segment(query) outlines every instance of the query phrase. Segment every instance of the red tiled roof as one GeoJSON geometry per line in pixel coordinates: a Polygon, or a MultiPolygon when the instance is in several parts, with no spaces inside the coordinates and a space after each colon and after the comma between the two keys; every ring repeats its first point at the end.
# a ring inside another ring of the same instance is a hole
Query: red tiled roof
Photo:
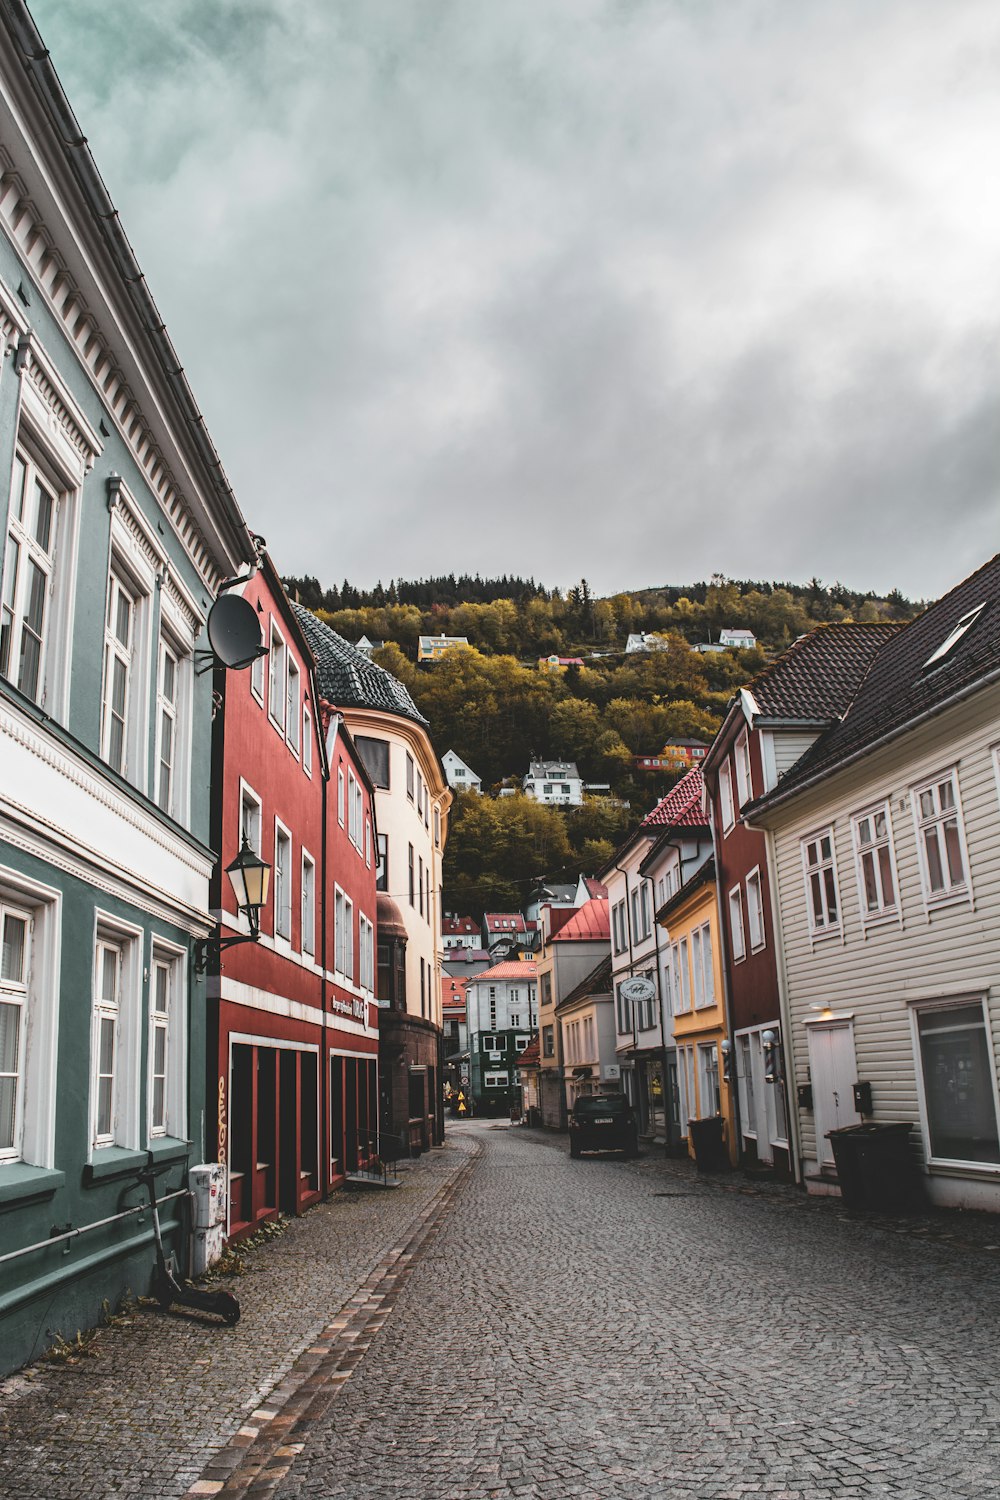
{"type": "Polygon", "coordinates": [[[532,1067],[540,1067],[540,1039],[537,1032],[532,1038],[528,1045],[515,1061],[515,1067],[525,1068],[532,1067]]]}
{"type": "Polygon", "coordinates": [[[608,888],[598,880],[592,877],[583,877],[584,886],[591,898],[607,898],[608,894],[608,888]]]}
{"type": "Polygon", "coordinates": [[[525,931],[525,920],[522,914],[517,912],[508,912],[506,913],[488,913],[484,915],[484,924],[489,930],[504,932],[525,931]],[[504,927],[505,922],[510,923],[510,926],[504,927]]]}
{"type": "Polygon", "coordinates": [[[445,917],[442,922],[442,935],[459,935],[480,934],[480,927],[469,918],[445,917]]]}
{"type": "Polygon", "coordinates": [[[678,827],[706,827],[707,821],[702,807],[703,781],[700,766],[690,769],[673,788],[642,821],[641,827],[657,828],[678,827]]]}
{"type": "Polygon", "coordinates": [[[466,986],[469,981],[465,978],[458,978],[445,974],[441,979],[442,1005],[465,1009],[466,1005],[466,986]]]}
{"type": "Polygon", "coordinates": [[[552,942],[583,941],[610,941],[610,929],[608,903],[606,899],[597,898],[589,901],[575,911],[570,919],[552,938],[552,942]]]}
{"type": "Polygon", "coordinates": [[[522,961],[513,960],[502,962],[469,978],[466,984],[477,984],[482,981],[516,979],[521,980],[534,979],[537,973],[536,964],[532,961],[522,961]]]}

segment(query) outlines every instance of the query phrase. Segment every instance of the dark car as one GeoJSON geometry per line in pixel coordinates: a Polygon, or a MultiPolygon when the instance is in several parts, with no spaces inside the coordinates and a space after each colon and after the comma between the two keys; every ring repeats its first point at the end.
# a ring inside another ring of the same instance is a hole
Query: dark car
{"type": "Polygon", "coordinates": [[[638,1156],[638,1128],[636,1118],[630,1103],[623,1093],[594,1096],[582,1096],[576,1100],[569,1124],[571,1157],[579,1157],[583,1151],[620,1151],[631,1157],[638,1156]]]}

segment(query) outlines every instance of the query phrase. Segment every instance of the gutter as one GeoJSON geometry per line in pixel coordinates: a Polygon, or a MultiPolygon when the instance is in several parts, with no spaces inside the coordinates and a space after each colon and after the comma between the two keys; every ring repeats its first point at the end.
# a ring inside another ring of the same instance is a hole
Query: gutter
{"type": "Polygon", "coordinates": [[[163,377],[184,418],[197,453],[204,466],[228,524],[230,549],[243,561],[252,562],[255,556],[245,521],[184,371],[107,189],[40,34],[23,0],[3,0],[3,6],[26,72],[61,142],[67,163],[151,347],[163,377]]]}
{"type": "Polygon", "coordinates": [[[751,817],[747,817],[747,808],[743,812],[743,821],[752,828],[766,828],[767,824],[754,821],[759,814],[765,814],[811,788],[827,777],[837,775],[860,760],[988,687],[1000,681],[1000,666],[991,672],[958,690],[943,700],[861,746],[842,759],[818,768],[812,774],[783,791],[778,789],[750,806],[751,817]]]}

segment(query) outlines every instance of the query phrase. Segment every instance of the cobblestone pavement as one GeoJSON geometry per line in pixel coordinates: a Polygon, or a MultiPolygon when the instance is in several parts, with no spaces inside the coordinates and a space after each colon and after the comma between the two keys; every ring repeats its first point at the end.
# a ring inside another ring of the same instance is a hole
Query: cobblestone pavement
{"type": "Polygon", "coordinates": [[[0,1496],[279,1496],[289,1500],[559,1500],[571,1496],[660,1500],[964,1499],[1000,1496],[1000,1341],[997,1337],[1000,1224],[982,1215],[939,1215],[900,1221],[851,1216],[836,1202],[805,1199],[793,1189],[697,1178],[688,1163],[568,1158],[565,1139],[479,1121],[451,1127],[448,1147],[414,1165],[399,1193],[338,1200],[308,1216],[251,1258],[256,1272],[238,1284],[245,1315],[237,1330],[208,1330],[185,1317],[141,1316],[131,1328],[105,1331],[99,1358],[10,1384],[0,1406],[0,1496]]]}
{"type": "Polygon", "coordinates": [[[233,1330],[178,1309],[166,1316],[154,1309],[139,1309],[128,1325],[103,1328],[89,1347],[91,1356],[63,1366],[42,1362],[0,1384],[0,1496],[5,1500],[61,1500],[65,1497],[137,1496],[145,1500],[177,1500],[198,1480],[206,1466],[285,1379],[300,1355],[354,1294],[391,1247],[411,1230],[467,1162],[474,1142],[462,1139],[401,1166],[399,1189],[389,1192],[343,1193],[289,1224],[285,1233],[246,1253],[247,1273],[231,1283],[241,1302],[242,1320],[233,1330]]]}
{"type": "MultiPolygon", "coordinates": [[[[394,1308],[349,1378],[297,1429],[275,1467],[256,1471],[254,1493],[281,1496],[469,1500],[586,1496],[700,1500],[904,1497],[908,1500],[1000,1496],[1000,1349],[996,1321],[1000,1271],[987,1238],[995,1224],[972,1226],[962,1243],[931,1237],[928,1225],[854,1219],[834,1204],[808,1206],[792,1190],[762,1191],[733,1178],[723,1185],[699,1183],[687,1167],[654,1160],[569,1159],[564,1142],[477,1123],[459,1129],[482,1140],[484,1153],[459,1191],[447,1221],[398,1291],[394,1308]]],[[[238,1472],[225,1493],[243,1493],[238,1472]]]]}

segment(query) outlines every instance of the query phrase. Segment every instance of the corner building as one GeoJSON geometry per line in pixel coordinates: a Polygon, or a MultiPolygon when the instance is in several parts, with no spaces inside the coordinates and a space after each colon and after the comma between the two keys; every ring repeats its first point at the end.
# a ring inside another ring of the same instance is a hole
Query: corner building
{"type": "Polygon", "coordinates": [[[441,969],[441,869],[452,795],[425,721],[404,686],[302,606],[295,605],[296,614],[316,659],[320,696],[338,706],[375,788],[380,933],[378,942],[379,1056],[381,1084],[380,1114],[382,1131],[398,1139],[402,1149],[417,1152],[443,1141],[441,969]]]}

